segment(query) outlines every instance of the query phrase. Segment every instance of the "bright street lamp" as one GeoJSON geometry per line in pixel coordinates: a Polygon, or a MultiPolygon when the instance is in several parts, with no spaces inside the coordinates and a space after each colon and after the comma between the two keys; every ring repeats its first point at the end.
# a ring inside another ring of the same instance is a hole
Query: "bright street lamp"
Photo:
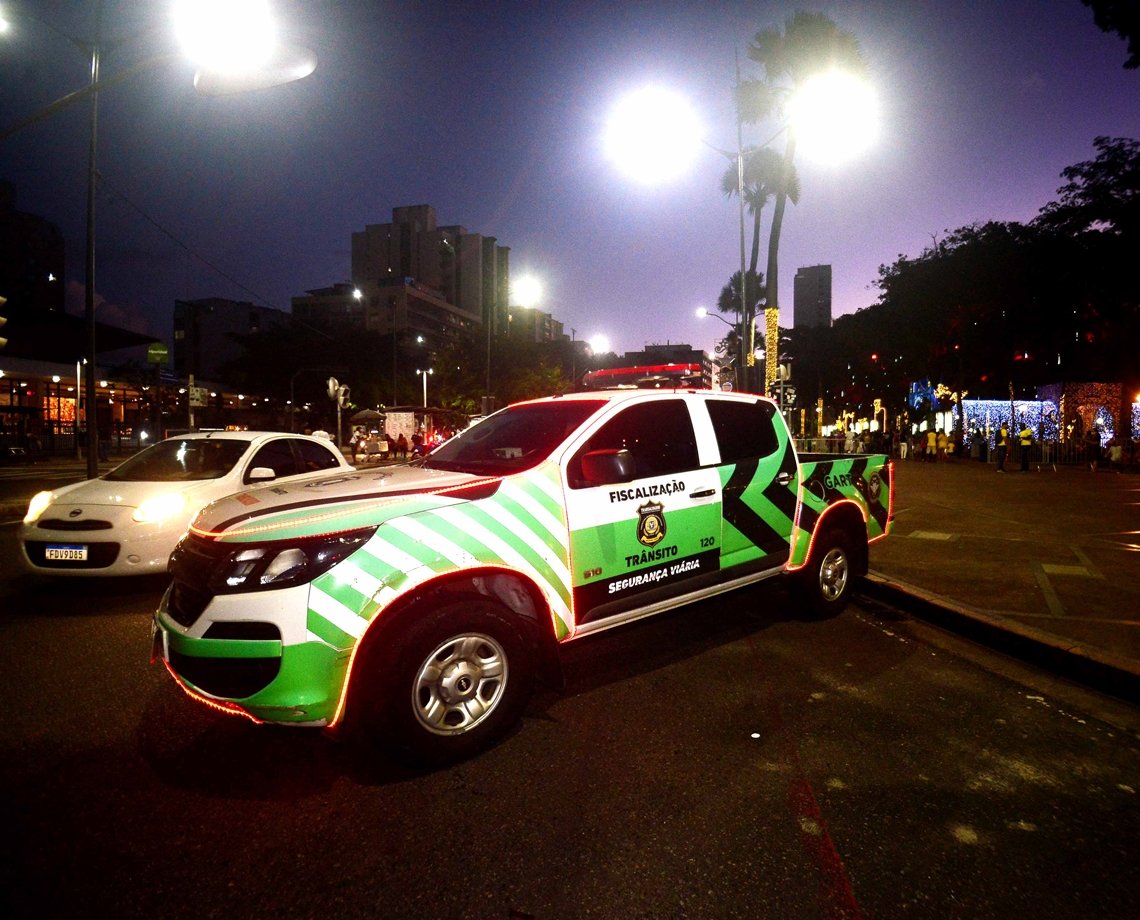
{"type": "MultiPolygon", "coordinates": [[[[736,151],[719,149],[701,138],[698,123],[685,99],[655,87],[629,96],[612,111],[606,137],[607,153],[626,173],[644,183],[677,177],[701,143],[737,164],[737,194],[739,210],[740,281],[740,386],[746,386],[749,299],[746,259],[743,122],[738,110],[736,151]]],[[[811,155],[826,153],[834,163],[840,152],[850,155],[868,145],[875,135],[877,116],[874,95],[866,82],[834,68],[807,79],[798,92],[789,100],[787,123],[755,151],[764,148],[787,130],[791,152],[800,139],[811,155]]],[[[770,247],[769,270],[769,301],[765,309],[765,344],[768,354],[775,354],[778,347],[778,305],[772,302],[775,286],[774,247],[770,247]]],[[[759,389],[764,392],[773,376],[773,368],[765,367],[765,382],[759,389]]],[[[774,240],[778,243],[778,228],[773,227],[774,240]]],[[[790,164],[790,152],[784,158],[790,164]]]]}
{"type": "Polygon", "coordinates": [[[740,309],[740,358],[738,386],[743,391],[746,370],[745,353],[747,334],[747,292],[744,184],[744,166],[741,122],[737,122],[737,149],[734,153],[717,148],[703,139],[701,126],[688,101],[678,94],[656,87],[647,87],[625,98],[613,109],[607,129],[606,144],[608,156],[635,180],[648,184],[674,179],[688,168],[701,144],[737,163],[739,213],[740,309]]]}
{"type": "Polygon", "coordinates": [[[696,318],[703,318],[709,316],[717,319],[728,326],[735,331],[735,325],[716,313],[711,313],[706,307],[698,307],[695,311],[696,318]]]}
{"type": "MultiPolygon", "coordinates": [[[[229,44],[229,54],[209,61],[194,75],[194,87],[201,94],[222,94],[264,88],[298,80],[312,73],[316,66],[316,56],[306,49],[262,43],[265,57],[251,58],[246,44],[229,42],[237,24],[247,43],[268,21],[266,0],[182,0],[180,29],[193,22],[193,30],[212,45],[229,44]],[[254,17],[242,19],[242,13],[253,11],[254,17]],[[241,63],[235,65],[235,54],[241,63]]],[[[167,55],[156,55],[105,79],[101,78],[103,0],[94,0],[94,40],[84,42],[69,36],[36,15],[17,9],[17,17],[34,19],[66,39],[91,59],[88,85],[59,99],[0,133],[1,140],[84,98],[90,98],[86,217],[85,324],[86,366],[84,393],[86,408],[87,478],[98,477],[98,438],[95,377],[96,373],[95,270],[95,189],[97,178],[98,97],[100,90],[171,58],[167,55]]]]}
{"type": "Polygon", "coordinates": [[[684,97],[666,88],[651,85],[640,88],[617,103],[612,111],[606,128],[605,143],[607,157],[630,178],[642,184],[650,185],[673,180],[687,171],[698,150],[702,132],[695,113],[684,97]]]}
{"type": "Polygon", "coordinates": [[[541,281],[532,275],[525,275],[515,280],[510,287],[512,304],[524,308],[534,308],[542,301],[543,287],[541,281]]]}
{"type": "Polygon", "coordinates": [[[840,70],[828,70],[810,77],[788,102],[789,122],[794,125],[799,148],[810,157],[830,164],[837,164],[862,152],[875,141],[878,129],[878,105],[872,89],[866,81],[840,70]]]}
{"type": "Polygon", "coordinates": [[[423,370],[417,369],[416,374],[422,376],[423,392],[423,407],[427,409],[427,376],[433,374],[433,369],[429,368],[430,369],[423,370]]]}

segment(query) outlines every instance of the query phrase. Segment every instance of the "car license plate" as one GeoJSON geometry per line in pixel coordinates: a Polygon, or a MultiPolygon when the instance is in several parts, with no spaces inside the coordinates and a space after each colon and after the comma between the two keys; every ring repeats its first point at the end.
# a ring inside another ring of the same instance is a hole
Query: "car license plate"
{"type": "Polygon", "coordinates": [[[88,558],[88,547],[85,545],[48,545],[45,549],[45,559],[51,561],[86,561],[88,558]]]}

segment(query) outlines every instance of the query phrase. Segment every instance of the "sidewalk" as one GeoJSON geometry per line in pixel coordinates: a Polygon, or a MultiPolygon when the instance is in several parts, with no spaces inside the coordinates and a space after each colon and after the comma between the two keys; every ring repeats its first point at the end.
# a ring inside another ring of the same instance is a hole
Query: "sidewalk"
{"type": "Polygon", "coordinates": [[[939,464],[910,461],[895,463],[895,523],[890,537],[872,546],[865,594],[908,606],[917,615],[1131,701],[1140,696],[1140,477],[1104,471],[1094,474],[1084,467],[1042,467],[1023,474],[1014,468],[998,474],[993,464],[959,460],[939,464]]]}

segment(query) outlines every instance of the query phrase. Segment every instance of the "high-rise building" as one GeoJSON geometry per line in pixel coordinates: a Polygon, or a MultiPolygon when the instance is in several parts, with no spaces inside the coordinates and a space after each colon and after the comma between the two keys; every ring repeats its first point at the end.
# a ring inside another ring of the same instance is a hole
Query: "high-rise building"
{"type": "Polygon", "coordinates": [[[0,295],[7,298],[6,308],[9,316],[41,316],[46,313],[64,314],[64,293],[65,249],[63,237],[58,227],[42,217],[16,210],[16,194],[14,184],[0,181],[0,295]]]}
{"type": "Polygon", "coordinates": [[[469,233],[460,225],[438,226],[435,209],[429,205],[394,207],[391,223],[367,225],[364,230],[352,234],[352,282],[370,297],[380,288],[379,306],[389,311],[386,329],[445,332],[450,328],[478,324],[493,331],[503,331],[508,318],[509,248],[496,245],[495,238],[469,233]],[[423,321],[418,329],[414,321],[417,316],[423,321]]]}
{"type": "Polygon", "coordinates": [[[832,322],[832,265],[816,265],[798,268],[794,281],[794,309],[793,322],[795,328],[814,327],[829,328],[832,322]]]}
{"type": "Polygon", "coordinates": [[[219,381],[223,379],[222,366],[240,358],[244,352],[238,337],[289,325],[290,314],[280,310],[222,298],[208,298],[199,300],[175,302],[173,318],[173,363],[175,371],[181,378],[193,375],[201,380],[219,381]]]}

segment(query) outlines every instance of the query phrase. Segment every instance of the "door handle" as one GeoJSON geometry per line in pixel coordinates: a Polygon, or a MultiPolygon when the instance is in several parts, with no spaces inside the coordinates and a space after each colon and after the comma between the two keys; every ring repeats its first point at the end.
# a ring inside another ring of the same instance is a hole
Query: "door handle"
{"type": "Polygon", "coordinates": [[[786,485],[791,482],[793,478],[793,474],[788,472],[782,472],[777,477],[777,482],[782,485],[786,485]]]}
{"type": "Polygon", "coordinates": [[[690,498],[695,499],[710,497],[715,495],[715,489],[708,489],[691,493],[690,498]]]}

